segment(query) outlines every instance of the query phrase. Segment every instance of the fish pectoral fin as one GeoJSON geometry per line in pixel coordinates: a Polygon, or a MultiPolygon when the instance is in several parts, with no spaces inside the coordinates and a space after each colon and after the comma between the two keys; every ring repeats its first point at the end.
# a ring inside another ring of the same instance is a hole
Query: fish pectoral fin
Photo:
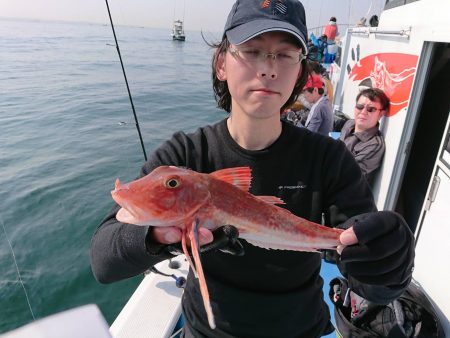
{"type": "Polygon", "coordinates": [[[208,174],[218,179],[233,185],[237,187],[246,192],[248,192],[250,187],[252,178],[251,171],[250,167],[236,167],[234,168],[221,169],[210,174],[208,174]]]}
{"type": "Polygon", "coordinates": [[[279,204],[283,205],[286,204],[281,198],[274,196],[254,196],[261,200],[269,204],[279,204]]]}
{"type": "Polygon", "coordinates": [[[198,240],[198,220],[194,220],[193,224],[188,233],[190,238],[191,247],[192,253],[197,270],[198,274],[200,291],[202,296],[203,302],[207,316],[209,325],[210,325],[211,329],[215,329],[216,326],[212,309],[210,302],[209,294],[200,258],[200,250],[198,240]]]}
{"type": "MultiPolygon", "coordinates": [[[[198,278],[198,274],[194,263],[192,260],[188,250],[187,245],[188,234],[186,230],[182,232],[182,238],[181,242],[183,251],[185,256],[187,260],[189,265],[192,269],[195,277],[198,278]]],[[[188,229],[187,227],[184,229],[188,229]]]]}

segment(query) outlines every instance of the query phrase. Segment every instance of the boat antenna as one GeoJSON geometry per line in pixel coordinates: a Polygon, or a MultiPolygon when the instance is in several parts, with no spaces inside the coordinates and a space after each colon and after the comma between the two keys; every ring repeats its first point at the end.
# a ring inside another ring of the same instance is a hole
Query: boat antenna
{"type": "Polygon", "coordinates": [[[176,4],[176,0],[174,2],[174,4],[173,17],[173,21],[175,21],[175,16],[176,12],[175,14],[176,4]]]}
{"type": "Polygon", "coordinates": [[[365,18],[369,18],[369,14],[372,8],[373,4],[373,0],[370,2],[370,5],[365,16],[365,18]]]}
{"type": "Polygon", "coordinates": [[[133,102],[129,86],[126,74],[121,55],[120,50],[117,39],[111,14],[108,2],[108,0],[105,0],[109,17],[111,26],[115,41],[116,47],[120,61],[121,66],[128,93],[129,98],[131,105],[135,121],[136,129],[137,129],[141,145],[145,161],[147,161],[147,156],[142,136],[137,116],[133,102]]]}
{"type": "MultiPolygon", "coordinates": [[[[353,14],[354,14],[353,12],[354,8],[353,4],[353,0],[350,0],[349,11],[349,17],[348,22],[350,26],[351,19],[353,18],[353,14]]],[[[355,18],[358,20],[361,18],[355,18]]]]}

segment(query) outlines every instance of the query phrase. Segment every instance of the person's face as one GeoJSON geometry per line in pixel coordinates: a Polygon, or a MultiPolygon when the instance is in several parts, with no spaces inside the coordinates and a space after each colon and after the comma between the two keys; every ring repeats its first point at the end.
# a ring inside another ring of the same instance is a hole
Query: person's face
{"type": "Polygon", "coordinates": [[[320,95],[317,88],[312,88],[308,89],[304,89],[302,92],[302,94],[306,101],[312,104],[314,104],[320,97],[320,95]]]}
{"type": "Polygon", "coordinates": [[[382,108],[380,102],[376,101],[372,101],[367,97],[361,96],[356,103],[354,112],[355,118],[355,132],[364,131],[371,128],[375,126],[385,112],[382,108]]]}
{"type": "Polygon", "coordinates": [[[281,108],[291,95],[296,82],[302,70],[301,63],[284,65],[278,59],[289,53],[302,51],[292,41],[291,37],[288,33],[278,32],[268,32],[260,35],[238,46],[231,45],[230,49],[225,54],[219,55],[217,63],[217,77],[222,81],[227,81],[232,100],[231,114],[244,114],[248,117],[255,119],[279,119],[281,108]],[[260,60],[251,62],[245,59],[243,52],[250,53],[261,51],[265,53],[278,54],[276,59],[268,57],[260,60]]]}

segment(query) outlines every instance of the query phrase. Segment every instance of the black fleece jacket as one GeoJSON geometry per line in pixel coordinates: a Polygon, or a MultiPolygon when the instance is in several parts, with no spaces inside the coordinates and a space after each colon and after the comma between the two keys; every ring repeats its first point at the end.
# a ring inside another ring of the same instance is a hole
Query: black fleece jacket
{"type": "MultiPolygon", "coordinates": [[[[210,173],[220,169],[241,166],[251,166],[253,177],[250,192],[255,195],[271,195],[281,197],[286,203],[285,208],[299,216],[321,224],[323,213],[329,214],[329,226],[334,226],[352,216],[376,210],[371,192],[357,164],[342,142],[284,123],[280,137],[268,148],[258,151],[250,151],[242,148],[231,138],[224,120],[214,125],[204,127],[191,134],[177,133],[157,150],[143,167],[140,176],[144,176],[158,166],[165,165],[184,166],[199,172],[210,173]]],[[[197,281],[190,271],[182,302],[186,325],[195,337],[320,337],[328,323],[330,316],[322,294],[323,281],[319,274],[321,261],[320,254],[279,250],[267,250],[253,246],[242,240],[245,250],[243,258],[216,251],[202,254],[202,261],[217,327],[214,331],[209,328],[197,281]]],[[[119,208],[116,204],[99,226],[92,239],[91,254],[92,269],[99,282],[108,283],[140,274],[154,264],[171,256],[157,245],[153,248],[145,240],[148,228],[117,222],[115,215],[119,208]]],[[[360,287],[366,293],[361,295],[383,304],[397,295],[396,285],[388,287],[360,287]]],[[[353,285],[361,284],[353,280],[353,285]]]]}

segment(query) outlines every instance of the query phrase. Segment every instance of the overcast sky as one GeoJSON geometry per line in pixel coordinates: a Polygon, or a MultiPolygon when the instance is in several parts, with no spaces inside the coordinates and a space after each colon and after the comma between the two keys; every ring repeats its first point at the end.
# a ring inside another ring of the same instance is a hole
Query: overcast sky
{"type": "MultiPolygon", "coordinates": [[[[115,24],[119,24],[171,29],[173,19],[184,18],[186,30],[201,30],[213,32],[221,32],[225,23],[226,18],[234,0],[108,0],[115,24]]],[[[13,18],[28,18],[46,20],[81,21],[86,22],[109,23],[105,0],[0,0],[0,17],[13,18]]],[[[339,23],[355,23],[363,16],[370,16],[375,13],[379,14],[382,7],[383,0],[303,0],[307,15],[308,28],[325,25],[331,16],[336,16],[339,23]]]]}

